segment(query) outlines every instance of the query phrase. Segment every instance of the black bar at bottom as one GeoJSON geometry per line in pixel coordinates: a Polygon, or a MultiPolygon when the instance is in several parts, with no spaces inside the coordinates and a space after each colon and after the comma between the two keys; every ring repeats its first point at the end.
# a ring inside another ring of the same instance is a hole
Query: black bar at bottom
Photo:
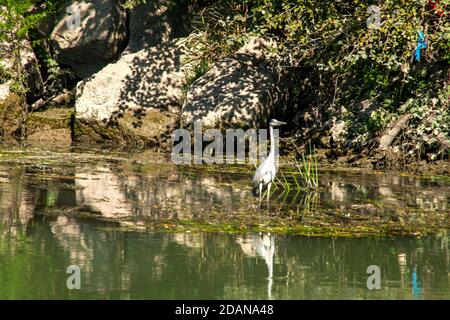
{"type": "Polygon", "coordinates": [[[391,317],[397,315],[404,319],[409,316],[416,316],[422,312],[427,312],[431,310],[435,313],[441,308],[445,312],[449,309],[450,301],[381,301],[331,300],[317,301],[309,300],[305,301],[283,300],[270,301],[252,300],[233,300],[229,301],[211,300],[158,300],[146,301],[142,300],[120,301],[90,301],[85,300],[81,301],[41,301],[30,300],[26,301],[0,301],[0,307],[2,311],[9,309],[18,315],[23,312],[39,313],[43,315],[56,316],[63,320],[66,316],[90,318],[96,313],[104,319],[107,314],[126,320],[137,319],[234,319],[238,320],[259,319],[310,319],[314,316],[326,316],[363,319],[370,317],[376,317],[382,320],[387,316],[391,317]],[[63,313],[55,311],[59,308],[63,313]]]}

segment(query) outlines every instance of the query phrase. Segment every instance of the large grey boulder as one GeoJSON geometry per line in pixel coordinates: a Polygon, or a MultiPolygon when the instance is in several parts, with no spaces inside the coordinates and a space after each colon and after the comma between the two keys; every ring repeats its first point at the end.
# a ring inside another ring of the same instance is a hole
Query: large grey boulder
{"type": "Polygon", "coordinates": [[[120,113],[128,109],[137,109],[154,108],[166,110],[173,108],[180,108],[180,101],[184,79],[183,67],[181,61],[186,51],[184,44],[184,39],[178,39],[157,46],[141,50],[136,53],[124,55],[116,62],[108,65],[100,71],[89,78],[79,82],[77,86],[76,99],[76,118],[92,119],[102,122],[109,122],[120,113]]]}
{"type": "Polygon", "coordinates": [[[104,127],[112,125],[136,132],[141,136],[155,135],[154,129],[146,130],[145,127],[156,123],[156,127],[163,127],[175,117],[168,117],[165,111],[170,113],[179,111],[181,107],[180,103],[184,81],[184,73],[181,61],[186,53],[184,39],[178,39],[139,51],[135,53],[123,55],[117,62],[108,65],[93,76],[78,83],[76,93],[75,111],[77,126],[94,128],[100,125],[104,127]]]}
{"type": "Polygon", "coordinates": [[[122,1],[118,0],[94,0],[92,1],[69,1],[65,11],[58,21],[51,35],[51,41],[57,61],[72,68],[78,77],[83,78],[90,76],[118,57],[125,47],[127,38],[126,17],[126,12],[122,5],[122,1]]]}
{"type": "Polygon", "coordinates": [[[196,120],[201,120],[203,127],[211,127],[221,128],[229,126],[244,127],[254,127],[264,124],[275,107],[279,86],[279,77],[275,66],[272,62],[274,45],[272,42],[259,38],[253,38],[235,54],[222,60],[204,75],[193,83],[187,92],[186,99],[182,108],[181,121],[186,126],[191,127],[196,120]]]}
{"type": "Polygon", "coordinates": [[[136,5],[129,13],[129,43],[124,53],[133,53],[146,48],[154,46],[158,44],[170,41],[175,38],[186,37],[189,33],[189,17],[186,13],[186,5],[181,2],[178,4],[171,0],[152,0],[136,5]]]}

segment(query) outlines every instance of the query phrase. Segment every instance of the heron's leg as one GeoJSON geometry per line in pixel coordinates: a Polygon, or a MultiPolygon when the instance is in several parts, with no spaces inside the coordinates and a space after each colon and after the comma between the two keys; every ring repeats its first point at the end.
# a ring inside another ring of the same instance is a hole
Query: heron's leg
{"type": "Polygon", "coordinates": [[[262,183],[260,183],[259,186],[259,201],[263,200],[262,199],[262,183]]]}
{"type": "Polygon", "coordinates": [[[273,183],[269,182],[267,191],[268,191],[267,196],[267,200],[268,202],[270,198],[270,194],[271,184],[273,183]]]}

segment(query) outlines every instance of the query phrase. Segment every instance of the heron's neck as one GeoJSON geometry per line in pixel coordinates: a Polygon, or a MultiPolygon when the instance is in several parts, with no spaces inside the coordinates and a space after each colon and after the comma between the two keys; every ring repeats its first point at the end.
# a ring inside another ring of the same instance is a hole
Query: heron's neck
{"type": "Polygon", "coordinates": [[[270,141],[271,143],[269,155],[268,157],[274,159],[275,157],[275,147],[274,130],[272,126],[269,126],[270,136],[270,141]]]}

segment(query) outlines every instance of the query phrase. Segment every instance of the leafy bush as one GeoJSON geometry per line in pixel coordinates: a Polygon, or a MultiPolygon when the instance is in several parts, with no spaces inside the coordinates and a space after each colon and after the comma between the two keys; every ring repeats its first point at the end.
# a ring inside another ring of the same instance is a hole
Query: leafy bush
{"type": "Polygon", "coordinates": [[[24,50],[23,43],[24,38],[29,40],[29,31],[37,27],[40,22],[45,18],[56,13],[58,9],[65,1],[61,0],[40,1],[24,0],[0,0],[0,42],[8,44],[10,46],[5,46],[0,54],[0,60],[7,59],[13,61],[13,70],[2,70],[3,79],[8,78],[13,80],[12,89],[21,94],[26,93],[24,71],[20,66],[21,56],[24,50]]]}
{"type": "MultiPolygon", "coordinates": [[[[299,99],[311,101],[326,115],[321,118],[328,119],[333,116],[345,119],[349,127],[348,136],[351,145],[356,147],[364,145],[383,131],[389,123],[402,113],[409,112],[417,116],[426,114],[435,115],[432,122],[415,117],[403,139],[404,143],[432,149],[432,143],[425,142],[431,130],[442,132],[447,140],[450,135],[448,128],[448,99],[437,97],[447,90],[450,67],[450,0],[440,1],[445,14],[440,14],[430,7],[427,1],[387,0],[382,2],[353,0],[332,2],[307,0],[247,0],[252,15],[251,25],[253,30],[263,36],[275,37],[281,45],[280,54],[289,56],[292,65],[310,66],[313,76],[318,79],[306,85],[301,80],[298,95],[299,99]],[[380,107],[368,118],[361,118],[359,102],[367,99],[375,100],[380,107]],[[421,51],[420,62],[414,58],[419,32],[425,33],[427,48],[421,51]],[[374,14],[373,5],[379,6],[380,25],[367,26],[374,14]],[[413,101],[420,109],[399,109],[408,101],[413,101]]],[[[309,105],[297,100],[296,105],[306,109],[309,105]]]]}
{"type": "Polygon", "coordinates": [[[246,27],[246,6],[242,4],[242,1],[220,1],[199,11],[194,17],[192,22],[194,30],[188,38],[187,46],[190,48],[189,60],[185,61],[188,65],[191,65],[193,70],[205,70],[205,66],[212,65],[214,62],[234,53],[237,49],[245,43],[248,37],[248,33],[246,27]]]}

